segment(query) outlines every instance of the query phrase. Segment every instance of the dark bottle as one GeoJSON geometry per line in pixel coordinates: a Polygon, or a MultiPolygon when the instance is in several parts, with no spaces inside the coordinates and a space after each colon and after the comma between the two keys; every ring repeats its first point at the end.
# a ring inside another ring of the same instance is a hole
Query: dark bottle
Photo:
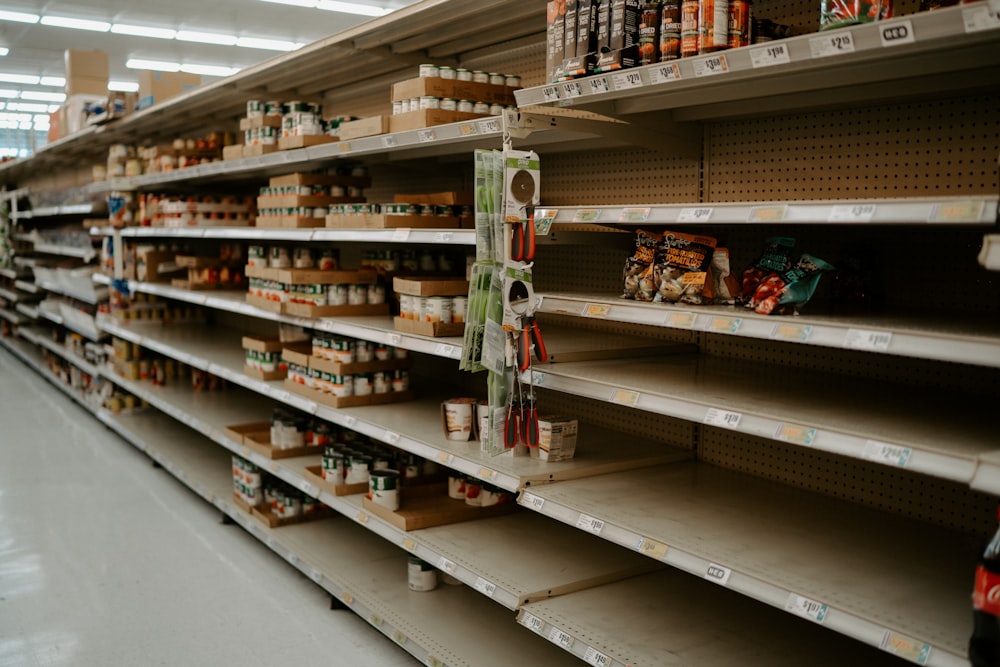
{"type": "Polygon", "coordinates": [[[974,618],[974,629],[969,645],[969,658],[973,667],[997,667],[1000,663],[1000,526],[984,551],[977,568],[973,596],[974,618]]]}

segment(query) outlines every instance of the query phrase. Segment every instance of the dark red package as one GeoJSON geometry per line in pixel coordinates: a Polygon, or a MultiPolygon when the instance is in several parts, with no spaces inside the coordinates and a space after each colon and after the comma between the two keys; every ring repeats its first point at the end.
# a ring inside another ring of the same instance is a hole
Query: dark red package
{"type": "Polygon", "coordinates": [[[780,273],[771,273],[759,284],[753,295],[749,304],[757,313],[767,315],[788,313],[808,302],[814,293],[823,272],[835,270],[833,266],[821,259],[804,253],[792,268],[780,273]]]}
{"type": "Polygon", "coordinates": [[[737,302],[746,304],[751,298],[759,285],[770,273],[787,271],[791,266],[791,261],[790,257],[795,245],[795,239],[790,237],[770,237],[766,241],[760,257],[749,267],[743,271],[741,279],[741,290],[737,302]]]}

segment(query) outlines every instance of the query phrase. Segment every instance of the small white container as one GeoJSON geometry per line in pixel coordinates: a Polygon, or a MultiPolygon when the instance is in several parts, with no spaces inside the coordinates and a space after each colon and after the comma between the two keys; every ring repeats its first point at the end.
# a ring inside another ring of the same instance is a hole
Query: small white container
{"type": "Polygon", "coordinates": [[[432,78],[440,76],[440,69],[437,65],[431,64],[421,64],[419,67],[419,78],[432,78]]]}

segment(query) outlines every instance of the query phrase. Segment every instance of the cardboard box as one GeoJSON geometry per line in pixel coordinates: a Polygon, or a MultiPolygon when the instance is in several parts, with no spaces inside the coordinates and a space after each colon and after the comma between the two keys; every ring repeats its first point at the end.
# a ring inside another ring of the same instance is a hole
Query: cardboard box
{"type": "Polygon", "coordinates": [[[411,364],[410,359],[396,359],[376,360],[368,362],[341,363],[313,356],[307,356],[308,368],[315,369],[337,375],[351,375],[380,372],[408,369],[411,364]]]}
{"type": "Polygon", "coordinates": [[[443,205],[455,206],[453,205],[472,206],[474,203],[474,193],[465,191],[450,191],[446,192],[419,194],[395,194],[392,200],[396,203],[443,205]]]}
{"type": "Polygon", "coordinates": [[[270,438],[270,428],[266,431],[250,433],[244,435],[243,445],[253,451],[267,458],[274,460],[314,454],[322,452],[323,447],[314,445],[292,448],[278,448],[271,445],[270,438]]]}
{"type": "Polygon", "coordinates": [[[564,25],[564,48],[563,46],[564,60],[572,57],[576,55],[578,15],[578,3],[584,0],[566,0],[566,11],[564,25]]]}
{"type": "Polygon", "coordinates": [[[600,0],[597,10],[596,28],[597,52],[603,52],[610,48],[611,14],[611,10],[612,0],[600,0]]]}
{"type": "Polygon", "coordinates": [[[552,462],[569,460],[574,457],[578,432],[578,420],[569,418],[554,416],[544,416],[539,418],[539,446],[531,449],[530,455],[540,460],[552,462]]]}
{"type": "Polygon", "coordinates": [[[109,58],[107,52],[99,50],[67,49],[64,54],[65,68],[65,92],[67,97],[80,94],[107,96],[109,76],[109,58]]]}
{"type": "Polygon", "coordinates": [[[394,318],[394,326],[395,330],[409,333],[413,333],[433,337],[456,337],[464,335],[465,323],[457,323],[427,322],[405,319],[398,316],[394,318]]]}
{"type": "Polygon", "coordinates": [[[642,10],[640,0],[613,0],[611,8],[611,23],[608,50],[617,51],[638,45],[642,10]]]}
{"type": "Polygon", "coordinates": [[[244,145],[240,144],[235,145],[231,145],[223,147],[223,160],[234,160],[243,158],[243,153],[244,145]]]}
{"type": "Polygon", "coordinates": [[[389,315],[389,303],[377,304],[344,305],[326,306],[317,306],[312,304],[286,303],[283,312],[290,315],[312,318],[370,316],[389,315]]]}
{"type": "Polygon", "coordinates": [[[336,142],[340,141],[340,137],[327,135],[299,135],[301,136],[281,137],[278,140],[278,146],[279,150],[290,150],[336,142]]]}
{"type": "Polygon", "coordinates": [[[235,442],[241,445],[244,443],[244,437],[250,434],[268,432],[270,431],[270,422],[257,422],[248,424],[232,425],[224,427],[224,435],[235,442]]]}
{"type": "Polygon", "coordinates": [[[138,249],[136,259],[136,279],[141,282],[169,282],[171,274],[177,273],[180,269],[175,262],[175,253],[170,251],[163,251],[148,249],[138,249]]]}
{"type": "Polygon", "coordinates": [[[252,145],[242,145],[242,157],[257,157],[276,152],[279,150],[277,144],[263,145],[265,144],[256,144],[252,145]]]}
{"type": "Polygon", "coordinates": [[[423,297],[436,296],[463,296],[469,293],[469,281],[458,278],[401,277],[396,275],[393,279],[393,290],[397,293],[423,297]]]}
{"type": "Polygon", "coordinates": [[[366,176],[355,176],[334,174],[312,173],[293,173],[280,176],[271,177],[268,184],[272,187],[284,187],[300,185],[321,185],[365,188],[371,186],[371,179],[366,176]]]}
{"type": "Polygon", "coordinates": [[[455,229],[461,227],[459,218],[452,216],[428,216],[416,215],[360,214],[351,215],[335,214],[330,214],[325,217],[325,226],[329,228],[350,229],[390,229],[394,228],[455,229]]]}
{"type": "Polygon", "coordinates": [[[242,337],[242,345],[243,349],[261,352],[275,352],[283,350],[285,345],[280,339],[274,338],[258,338],[247,336],[242,337]]]}
{"type": "Polygon", "coordinates": [[[392,84],[392,101],[400,101],[427,96],[501,104],[505,106],[516,104],[514,89],[503,85],[446,79],[438,77],[419,77],[392,84]]]}
{"type": "Polygon", "coordinates": [[[389,116],[384,116],[380,115],[349,122],[341,123],[338,128],[338,135],[342,141],[383,134],[389,131],[389,116]]]}
{"type": "Polygon", "coordinates": [[[393,115],[390,118],[390,132],[398,132],[428,128],[433,126],[479,119],[487,116],[480,114],[469,113],[436,109],[426,109],[393,115]]]}
{"type": "Polygon", "coordinates": [[[597,52],[598,47],[597,40],[597,23],[600,0],[577,0],[577,20],[575,56],[579,57],[597,52]]]}
{"type": "Polygon", "coordinates": [[[511,500],[487,507],[476,506],[448,497],[447,484],[421,485],[408,486],[404,484],[400,490],[400,509],[393,511],[372,501],[365,496],[361,501],[365,510],[404,531],[408,531],[498,516],[510,513],[516,510],[517,504],[511,500]]]}
{"type": "Polygon", "coordinates": [[[271,381],[282,380],[287,377],[287,367],[277,369],[273,371],[266,371],[246,365],[243,366],[243,374],[249,377],[264,381],[271,381]]]}
{"type": "Polygon", "coordinates": [[[366,203],[365,197],[336,197],[325,195],[269,195],[256,198],[258,209],[305,207],[327,207],[332,204],[366,203]]]}
{"type": "Polygon", "coordinates": [[[239,496],[234,492],[232,502],[269,528],[274,528],[334,517],[336,512],[318,502],[315,510],[308,514],[301,514],[295,517],[281,518],[272,513],[271,508],[265,505],[254,507],[250,506],[239,496]]]}
{"type": "Polygon", "coordinates": [[[267,115],[263,116],[257,116],[249,118],[240,118],[240,130],[244,131],[266,127],[280,128],[282,125],[282,117],[279,115],[267,115]]]}
{"type": "Polygon", "coordinates": [[[69,96],[81,94],[96,95],[106,95],[108,91],[108,80],[104,79],[88,77],[74,76],[76,77],[66,77],[65,94],[69,96]]]}
{"type": "Polygon", "coordinates": [[[256,226],[260,228],[303,228],[324,227],[326,222],[325,218],[319,218],[295,216],[266,216],[258,215],[256,218],[256,226]]]}
{"type": "Polygon", "coordinates": [[[67,97],[66,101],[63,106],[65,117],[67,134],[71,134],[79,131],[88,126],[87,120],[86,109],[88,105],[97,104],[103,104],[106,100],[107,94],[106,91],[101,95],[89,94],[77,94],[67,97]]]}
{"type": "Polygon", "coordinates": [[[142,109],[171,98],[191,91],[201,85],[201,79],[200,75],[177,72],[177,73],[142,70],[139,74],[139,97],[138,108],[142,109]]]}
{"type": "Polygon", "coordinates": [[[307,466],[304,471],[304,476],[307,480],[321,489],[326,491],[336,496],[355,495],[367,493],[369,486],[367,482],[363,483],[353,484],[333,485],[322,477],[322,466],[307,466]]]}
{"type": "Polygon", "coordinates": [[[299,366],[304,368],[308,368],[310,363],[313,358],[311,355],[311,343],[307,350],[304,346],[301,349],[292,347],[284,347],[282,350],[282,360],[287,363],[299,366]]]}
{"type": "Polygon", "coordinates": [[[246,303],[266,311],[276,313],[283,313],[285,304],[279,301],[275,301],[267,299],[251,294],[247,294],[246,299],[246,303]]]}
{"type": "Polygon", "coordinates": [[[370,284],[377,281],[378,275],[376,271],[368,269],[354,270],[285,269],[284,269],[247,265],[245,269],[247,277],[259,278],[276,281],[288,284],[370,284]]]}
{"type": "Polygon", "coordinates": [[[358,396],[337,397],[294,382],[290,379],[286,378],[284,382],[284,387],[292,392],[327,406],[337,408],[357,407],[367,405],[392,403],[409,401],[413,399],[412,391],[392,392],[385,394],[373,394],[358,396]]]}

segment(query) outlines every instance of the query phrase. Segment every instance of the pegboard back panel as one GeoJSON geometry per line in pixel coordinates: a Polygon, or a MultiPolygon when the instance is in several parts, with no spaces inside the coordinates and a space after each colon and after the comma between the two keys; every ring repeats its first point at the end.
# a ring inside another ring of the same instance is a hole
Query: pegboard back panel
{"type": "Polygon", "coordinates": [[[473,156],[470,151],[467,160],[455,162],[436,161],[431,169],[426,162],[418,160],[394,163],[376,163],[369,166],[372,186],[364,191],[368,202],[376,203],[391,202],[396,194],[416,194],[453,191],[472,191],[473,163],[473,156]]]}
{"type": "Polygon", "coordinates": [[[690,330],[674,329],[606,320],[545,313],[540,313],[538,317],[539,323],[548,326],[556,326],[581,331],[589,331],[602,332],[609,336],[624,336],[648,338],[653,345],[679,343],[697,345],[699,334],[690,330]]]}
{"type": "MultiPolygon", "coordinates": [[[[331,118],[342,116],[353,116],[364,118],[380,115],[388,115],[392,113],[392,104],[390,86],[384,86],[368,91],[354,91],[350,92],[334,90],[326,95],[323,100],[324,117],[331,118]]],[[[417,76],[416,68],[414,68],[413,77],[417,76]]],[[[407,78],[401,75],[400,80],[407,78]]]]}
{"type": "Polygon", "coordinates": [[[996,193],[998,178],[997,156],[1000,149],[1000,95],[993,94],[749,119],[711,124],[706,128],[707,201],[728,202],[747,201],[905,197],[996,193]]]}
{"type": "MultiPolygon", "coordinates": [[[[819,28],[820,4],[817,0],[758,0],[753,3],[753,17],[769,19],[777,23],[791,26],[790,35],[797,35],[817,32],[819,28]]],[[[892,3],[893,15],[898,16],[917,12],[919,5],[919,0],[896,0],[892,3]]]]}
{"type": "MultiPolygon", "coordinates": [[[[558,245],[538,245],[536,252],[536,259],[533,271],[533,284],[537,291],[585,292],[599,294],[613,293],[622,289],[622,269],[628,251],[618,247],[594,244],[569,247],[558,245]]],[[[541,181],[545,183],[545,174],[541,181]]]]}
{"type": "MultiPolygon", "coordinates": [[[[997,497],[970,490],[967,485],[938,479],[904,470],[778,442],[739,435],[724,429],[705,427],[701,431],[698,452],[699,460],[791,486],[835,497],[968,533],[978,540],[987,538],[995,528],[997,497]]],[[[824,517],[817,517],[817,522],[821,524],[824,517]]]]}

